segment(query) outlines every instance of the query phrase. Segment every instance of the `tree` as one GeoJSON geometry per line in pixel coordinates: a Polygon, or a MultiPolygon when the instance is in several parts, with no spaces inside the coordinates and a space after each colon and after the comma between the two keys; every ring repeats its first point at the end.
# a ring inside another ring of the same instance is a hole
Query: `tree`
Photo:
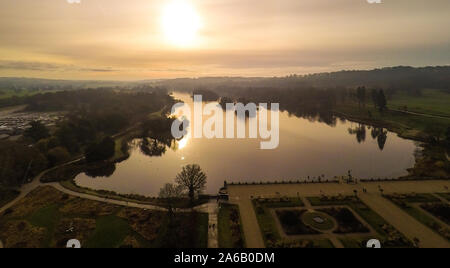
{"type": "Polygon", "coordinates": [[[5,141],[0,141],[0,185],[11,186],[18,186],[33,178],[48,167],[47,160],[44,155],[40,153],[38,149],[19,142],[5,141]]]}
{"type": "Polygon", "coordinates": [[[68,151],[63,147],[55,147],[57,148],[50,149],[48,152],[47,157],[49,161],[51,166],[54,166],[58,164],[63,163],[69,160],[70,159],[70,155],[68,151]]]}
{"type": "MultiPolygon", "coordinates": [[[[180,185],[175,185],[170,183],[166,183],[160,190],[159,196],[162,200],[164,205],[168,211],[168,221],[167,225],[168,229],[163,242],[163,247],[167,247],[172,248],[177,247],[177,233],[175,219],[175,215],[174,210],[176,202],[182,197],[184,188],[180,185]]],[[[187,229],[186,225],[183,227],[187,229]]]]}
{"type": "Polygon", "coordinates": [[[188,190],[188,194],[192,204],[195,198],[195,193],[199,193],[205,188],[207,177],[203,172],[200,167],[200,166],[196,164],[191,164],[193,165],[188,165],[182,168],[182,170],[176,177],[176,181],[179,185],[188,190]]]}
{"type": "Polygon", "coordinates": [[[430,143],[439,144],[441,141],[441,137],[442,137],[444,133],[444,129],[440,126],[435,124],[430,124],[432,125],[427,125],[425,128],[425,132],[428,136],[429,141],[430,143]]]}
{"type": "Polygon", "coordinates": [[[94,162],[104,160],[106,160],[114,156],[115,152],[115,141],[110,137],[105,137],[101,142],[92,144],[87,148],[85,156],[86,156],[86,160],[89,162],[94,162]]]}
{"type": "Polygon", "coordinates": [[[379,107],[378,106],[378,91],[376,89],[372,89],[371,91],[371,95],[372,101],[374,105],[375,108],[379,107]]]}
{"type": "Polygon", "coordinates": [[[371,135],[373,139],[376,139],[380,150],[383,151],[387,140],[387,136],[388,132],[384,129],[382,128],[378,128],[374,127],[371,132],[371,135]]]}
{"type": "Polygon", "coordinates": [[[450,126],[448,127],[447,128],[445,136],[446,140],[446,144],[449,148],[450,146],[450,126]]]}
{"type": "Polygon", "coordinates": [[[57,137],[58,141],[59,144],[65,147],[68,151],[72,153],[76,153],[80,151],[80,150],[77,138],[71,127],[70,128],[69,124],[65,123],[66,124],[61,125],[59,129],[57,131],[55,135],[57,137]]]}
{"type": "Polygon", "coordinates": [[[361,143],[365,141],[366,139],[366,126],[362,124],[358,124],[358,126],[354,128],[349,128],[348,130],[349,134],[354,135],[356,135],[356,140],[357,138],[358,143],[361,143]]]}
{"type": "Polygon", "coordinates": [[[357,93],[356,93],[359,104],[360,107],[361,105],[362,103],[364,107],[365,106],[366,96],[366,88],[364,87],[358,87],[357,89],[357,93]]]}
{"type": "Polygon", "coordinates": [[[180,199],[182,196],[184,188],[180,185],[175,185],[171,183],[166,183],[163,188],[160,189],[159,196],[163,201],[169,213],[169,216],[172,217],[176,201],[180,199]]]}
{"type": "Polygon", "coordinates": [[[380,133],[377,138],[377,142],[380,150],[383,151],[387,140],[387,131],[386,131],[382,129],[380,133]]]}
{"type": "Polygon", "coordinates": [[[45,125],[44,125],[39,121],[34,121],[30,123],[31,127],[24,132],[24,136],[30,138],[35,142],[36,142],[42,139],[49,137],[49,131],[45,125]]]}
{"type": "Polygon", "coordinates": [[[378,109],[379,107],[380,112],[383,112],[387,107],[387,100],[383,90],[380,90],[378,94],[377,103],[378,109]]]}

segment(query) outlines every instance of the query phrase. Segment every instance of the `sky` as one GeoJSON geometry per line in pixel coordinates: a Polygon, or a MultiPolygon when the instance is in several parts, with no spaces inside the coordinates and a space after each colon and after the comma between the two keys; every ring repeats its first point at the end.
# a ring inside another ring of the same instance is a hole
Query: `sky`
{"type": "Polygon", "coordinates": [[[450,0],[382,0],[382,4],[371,4],[366,0],[0,0],[0,76],[55,78],[61,79],[133,80],[184,77],[220,76],[279,76],[354,69],[369,69],[381,67],[402,65],[417,66],[450,65],[450,0]]]}

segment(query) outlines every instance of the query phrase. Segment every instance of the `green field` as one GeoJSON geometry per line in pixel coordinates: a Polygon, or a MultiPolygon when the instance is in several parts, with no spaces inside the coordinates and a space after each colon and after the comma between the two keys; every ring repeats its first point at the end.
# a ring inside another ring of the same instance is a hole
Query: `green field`
{"type": "Polygon", "coordinates": [[[413,96],[409,95],[404,92],[400,92],[393,95],[391,99],[388,100],[388,107],[393,109],[402,110],[406,107],[408,111],[413,112],[433,115],[444,116],[450,117],[450,93],[445,92],[440,90],[426,89],[422,91],[421,96],[413,96]]]}
{"type": "Polygon", "coordinates": [[[13,97],[23,97],[32,96],[38,94],[42,94],[50,92],[57,92],[54,90],[37,90],[33,91],[27,90],[18,90],[4,89],[0,89],[0,99],[5,99],[13,97]]]}
{"type": "Polygon", "coordinates": [[[28,219],[33,226],[45,228],[46,232],[45,233],[45,237],[42,241],[42,246],[46,248],[51,246],[52,237],[56,227],[60,215],[58,210],[59,206],[54,204],[41,208],[32,214],[28,219]]]}
{"type": "Polygon", "coordinates": [[[344,116],[346,119],[374,126],[386,128],[400,135],[401,137],[418,140],[427,140],[430,134],[435,135],[437,131],[440,135],[441,140],[442,139],[446,129],[450,124],[450,118],[429,117],[427,116],[407,114],[406,113],[389,110],[381,113],[371,105],[367,105],[364,107],[359,108],[358,103],[347,103],[338,105],[334,110],[336,114],[344,116]]]}
{"type": "Polygon", "coordinates": [[[116,216],[110,216],[112,215],[98,218],[96,224],[96,228],[94,232],[87,242],[85,246],[88,248],[115,248],[120,246],[122,242],[125,238],[131,231],[131,230],[127,222],[123,219],[116,216]]]}
{"type": "Polygon", "coordinates": [[[125,247],[148,248],[174,247],[179,248],[206,248],[208,239],[208,214],[192,212],[186,213],[176,213],[172,218],[165,212],[119,206],[70,196],[62,193],[51,187],[39,187],[26,196],[22,201],[0,216],[0,238],[6,248],[65,247],[69,239],[78,239],[82,244],[82,248],[110,248],[125,247]]]}

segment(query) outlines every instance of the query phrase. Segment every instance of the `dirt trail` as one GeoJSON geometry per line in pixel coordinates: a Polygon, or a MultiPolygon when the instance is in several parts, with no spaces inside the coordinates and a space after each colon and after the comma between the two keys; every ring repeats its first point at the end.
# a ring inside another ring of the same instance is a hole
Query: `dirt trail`
{"type": "Polygon", "coordinates": [[[235,203],[239,205],[241,218],[242,221],[246,244],[248,248],[263,248],[265,247],[259,225],[257,221],[255,212],[253,208],[253,204],[249,198],[237,200],[235,203]]]}

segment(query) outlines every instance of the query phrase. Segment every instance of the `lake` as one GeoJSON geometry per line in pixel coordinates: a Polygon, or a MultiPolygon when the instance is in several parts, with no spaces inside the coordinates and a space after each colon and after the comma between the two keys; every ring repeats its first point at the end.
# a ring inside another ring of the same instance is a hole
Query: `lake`
{"type": "MultiPolygon", "coordinates": [[[[184,165],[196,163],[200,165],[208,177],[206,193],[215,194],[223,185],[225,180],[229,182],[250,182],[292,180],[311,178],[324,175],[326,180],[339,176],[346,176],[350,169],[354,177],[363,178],[393,178],[408,174],[407,169],[413,167],[415,160],[414,154],[417,146],[413,141],[400,138],[394,133],[339,119],[331,126],[317,120],[301,118],[291,115],[287,112],[280,112],[280,139],[279,148],[272,150],[260,150],[260,139],[199,139],[185,138],[179,142],[176,147],[168,148],[162,156],[150,157],[142,153],[137,144],[140,140],[134,140],[129,159],[117,164],[115,172],[109,177],[100,177],[92,178],[84,174],[78,175],[75,180],[76,184],[84,187],[114,191],[118,193],[157,196],[161,187],[168,182],[173,182],[176,175],[184,165]]],[[[192,100],[189,94],[175,93],[174,97],[192,105],[192,100]]]]}

